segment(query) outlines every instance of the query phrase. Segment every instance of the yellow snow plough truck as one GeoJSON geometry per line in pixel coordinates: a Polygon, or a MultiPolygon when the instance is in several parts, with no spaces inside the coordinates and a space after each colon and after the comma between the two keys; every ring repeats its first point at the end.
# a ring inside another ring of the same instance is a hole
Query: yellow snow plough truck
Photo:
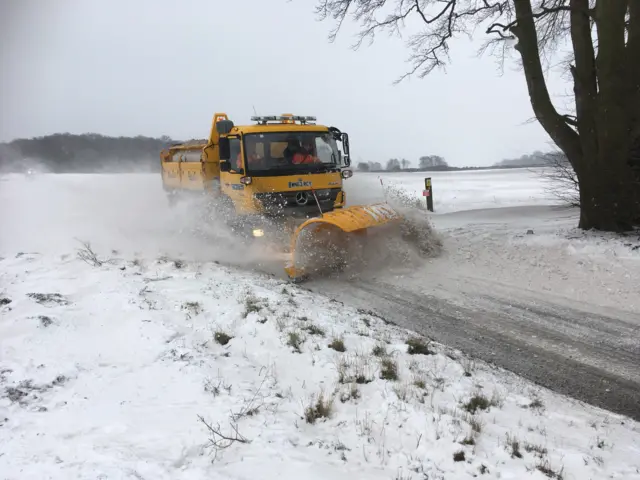
{"type": "Polygon", "coordinates": [[[357,253],[357,245],[371,228],[393,223],[401,219],[400,215],[386,203],[347,206],[343,182],[351,177],[348,135],[337,128],[316,124],[315,117],[286,114],[278,116],[255,116],[251,118],[253,124],[235,125],[224,112],[214,114],[208,141],[197,144],[177,144],[161,152],[163,186],[169,197],[191,192],[211,196],[216,209],[224,210],[227,223],[244,241],[261,243],[266,251],[276,251],[284,262],[284,269],[290,280],[299,281],[317,272],[343,270],[353,252],[357,253]]]}

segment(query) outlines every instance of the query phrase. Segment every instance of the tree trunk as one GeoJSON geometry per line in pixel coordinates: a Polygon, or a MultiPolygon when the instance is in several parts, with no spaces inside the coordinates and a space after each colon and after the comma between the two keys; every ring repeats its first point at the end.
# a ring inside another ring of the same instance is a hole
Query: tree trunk
{"type": "Polygon", "coordinates": [[[549,94],[543,72],[538,44],[538,39],[530,0],[513,0],[517,21],[516,25],[510,29],[518,39],[516,49],[520,54],[531,103],[535,116],[557,146],[566,154],[569,159],[578,159],[582,157],[582,149],[577,132],[570,127],[554,107],[549,94]]]}
{"type": "MultiPolygon", "coordinates": [[[[640,217],[638,199],[638,184],[629,161],[636,113],[629,108],[633,98],[633,79],[631,66],[627,61],[627,55],[625,49],[625,22],[626,2],[620,1],[615,2],[599,0],[596,5],[596,25],[599,45],[596,66],[598,82],[597,109],[595,115],[597,134],[597,159],[593,165],[588,165],[585,182],[586,191],[585,196],[587,212],[583,228],[594,228],[610,231],[622,231],[629,230],[638,224],[640,217]]],[[[593,41],[590,36],[582,41],[593,41]]]]}
{"type": "Polygon", "coordinates": [[[624,58],[624,13],[624,4],[600,6],[598,29],[602,47],[596,60],[590,24],[588,0],[571,0],[570,24],[575,66],[570,67],[573,76],[578,130],[583,154],[571,162],[579,178],[581,213],[579,227],[585,229],[594,229],[610,231],[628,231],[636,222],[635,187],[627,156],[629,141],[629,126],[633,122],[626,113],[627,107],[625,100],[629,98],[630,92],[624,88],[629,77],[624,61],[615,61],[624,58]]]}
{"type": "MultiPolygon", "coordinates": [[[[537,119],[559,148],[564,152],[574,169],[579,180],[581,212],[579,228],[619,232],[629,230],[640,224],[640,176],[633,167],[633,145],[639,129],[638,112],[639,91],[638,80],[638,60],[629,58],[640,49],[640,33],[632,34],[629,47],[625,49],[625,15],[627,3],[621,0],[598,0],[595,16],[599,45],[597,58],[594,52],[588,0],[570,0],[571,37],[575,62],[571,69],[573,75],[577,122],[577,131],[570,127],[552,104],[542,71],[538,41],[531,0],[513,0],[517,19],[512,31],[518,37],[518,45],[532,106],[537,119]]],[[[632,0],[631,25],[640,21],[640,14],[635,3],[640,0],[632,0]]]]}
{"type": "Polygon", "coordinates": [[[619,170],[612,168],[615,164],[623,164],[620,160],[607,161],[603,164],[597,160],[593,163],[581,159],[576,163],[580,165],[576,172],[579,180],[580,196],[580,214],[579,229],[594,229],[613,232],[621,232],[628,231],[640,223],[640,190],[637,183],[633,177],[631,169],[625,166],[619,170]]]}

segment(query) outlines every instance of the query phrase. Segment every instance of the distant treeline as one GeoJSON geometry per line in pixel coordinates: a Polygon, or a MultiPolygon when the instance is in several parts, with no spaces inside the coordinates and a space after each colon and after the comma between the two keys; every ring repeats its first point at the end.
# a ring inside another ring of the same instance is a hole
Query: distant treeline
{"type": "Polygon", "coordinates": [[[525,155],[512,159],[506,159],[494,164],[497,168],[513,167],[517,168],[526,167],[536,167],[547,166],[555,162],[558,156],[558,152],[550,152],[544,153],[540,151],[536,151],[531,154],[525,155]]]}
{"type": "Polygon", "coordinates": [[[169,145],[177,142],[166,136],[155,138],[142,136],[130,137],[111,137],[91,133],[79,135],[64,133],[26,139],[18,139],[5,143],[0,143],[0,173],[24,172],[30,169],[55,173],[84,173],[101,172],[108,173],[131,172],[156,172],[160,170],[159,155],[161,150],[169,145]]]}
{"type": "MultiPolygon", "coordinates": [[[[173,143],[203,141],[202,139],[181,141],[172,139],[167,136],[156,138],[142,136],[130,137],[111,137],[93,133],[79,134],[62,133],[27,139],[18,139],[5,143],[0,143],[0,172],[4,173],[17,172],[25,172],[30,169],[38,171],[56,173],[110,173],[133,172],[160,172],[160,151],[173,143]]],[[[530,155],[524,155],[515,159],[505,159],[491,166],[481,167],[459,167],[449,166],[444,158],[434,155],[420,157],[418,169],[410,167],[411,162],[404,159],[389,159],[385,169],[379,162],[361,162],[356,165],[357,170],[374,172],[389,171],[421,172],[483,170],[502,168],[517,168],[549,165],[549,156],[553,154],[536,151],[530,155]]]]}
{"type": "Polygon", "coordinates": [[[460,171],[488,170],[497,169],[520,168],[532,168],[553,165],[557,160],[558,152],[550,152],[544,153],[536,150],[536,152],[513,159],[505,159],[490,166],[472,166],[460,167],[450,166],[443,157],[436,155],[429,155],[421,156],[418,160],[418,167],[411,167],[411,161],[403,158],[401,159],[393,158],[388,160],[384,168],[380,162],[359,162],[356,166],[357,170],[365,172],[427,172],[460,171]]]}
{"type": "MultiPolygon", "coordinates": [[[[398,170],[394,170],[391,172],[437,172],[460,171],[470,171],[489,170],[504,169],[527,168],[532,168],[544,165],[516,165],[512,164],[500,165],[482,166],[476,166],[459,167],[451,166],[438,166],[422,168],[409,168],[398,170]]],[[[376,170],[360,170],[362,171],[376,173],[389,172],[389,170],[384,169],[376,170]]]]}

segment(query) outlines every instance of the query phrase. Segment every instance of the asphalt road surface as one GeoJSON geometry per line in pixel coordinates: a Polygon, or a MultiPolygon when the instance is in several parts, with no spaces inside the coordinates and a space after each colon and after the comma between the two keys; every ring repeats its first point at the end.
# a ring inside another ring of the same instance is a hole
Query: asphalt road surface
{"type": "Polygon", "coordinates": [[[585,402],[640,421],[640,317],[632,313],[610,309],[596,313],[590,307],[568,306],[566,301],[555,302],[547,295],[541,295],[537,292],[516,291],[489,281],[458,277],[453,280],[438,281],[438,287],[421,288],[378,279],[350,281],[316,280],[308,282],[305,287],[350,305],[372,311],[389,321],[520,375],[542,386],[585,402]]]}

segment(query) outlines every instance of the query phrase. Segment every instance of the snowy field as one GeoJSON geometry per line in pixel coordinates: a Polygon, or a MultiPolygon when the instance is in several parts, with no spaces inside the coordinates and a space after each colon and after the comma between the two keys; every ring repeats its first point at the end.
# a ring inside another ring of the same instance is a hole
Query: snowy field
{"type": "Polygon", "coordinates": [[[506,207],[556,204],[557,200],[549,192],[549,183],[541,178],[542,169],[513,169],[445,172],[373,173],[357,172],[352,181],[357,192],[357,200],[360,202],[384,200],[384,194],[378,178],[382,178],[384,186],[397,187],[423,204],[426,200],[422,195],[425,185],[425,178],[429,176],[432,180],[435,204],[435,213],[439,214],[465,210],[506,207]]]}
{"type": "MultiPolygon", "coordinates": [[[[542,177],[542,169],[509,169],[488,171],[441,173],[399,173],[381,176],[389,194],[387,198],[399,197],[403,202],[426,208],[426,200],[422,195],[425,175],[430,175],[433,181],[435,213],[429,215],[430,223],[444,239],[444,249],[441,257],[419,265],[414,265],[398,274],[400,283],[424,284],[434,277],[441,279],[451,277],[455,284],[462,277],[480,282],[487,278],[515,289],[534,291],[541,295],[552,296],[559,303],[569,305],[573,303],[586,304],[595,311],[612,307],[626,310],[640,317],[640,231],[617,237],[612,234],[597,232],[587,232],[577,229],[579,210],[558,204],[557,198],[549,193],[552,185],[542,177]]],[[[359,202],[380,201],[385,198],[380,186],[379,174],[368,173],[354,176],[350,198],[359,202]]]]}
{"type": "MultiPolygon", "coordinates": [[[[0,479],[331,479],[354,478],[404,480],[484,478],[491,479],[640,479],[640,423],[557,395],[521,379],[386,323],[382,318],[287,284],[282,280],[250,271],[251,260],[235,249],[220,230],[213,237],[193,234],[196,215],[186,208],[168,211],[158,175],[48,175],[30,179],[10,175],[0,180],[0,462],[0,479]],[[79,241],[90,241],[95,257],[79,241]],[[238,263],[236,269],[215,262],[238,263]]],[[[487,220],[474,224],[468,209],[552,204],[535,174],[524,170],[432,174],[437,201],[433,224],[455,241],[480,234],[487,220]]],[[[575,218],[566,218],[559,232],[557,221],[534,239],[517,239],[545,248],[573,249],[571,255],[625,255],[626,262],[638,262],[638,250],[603,237],[567,239],[575,218]]],[[[368,201],[380,184],[376,173],[354,176],[349,198],[368,201]]],[[[422,201],[422,175],[397,175],[384,177],[422,201]]],[[[511,229],[546,228],[541,220],[510,218],[511,229]]]]}

